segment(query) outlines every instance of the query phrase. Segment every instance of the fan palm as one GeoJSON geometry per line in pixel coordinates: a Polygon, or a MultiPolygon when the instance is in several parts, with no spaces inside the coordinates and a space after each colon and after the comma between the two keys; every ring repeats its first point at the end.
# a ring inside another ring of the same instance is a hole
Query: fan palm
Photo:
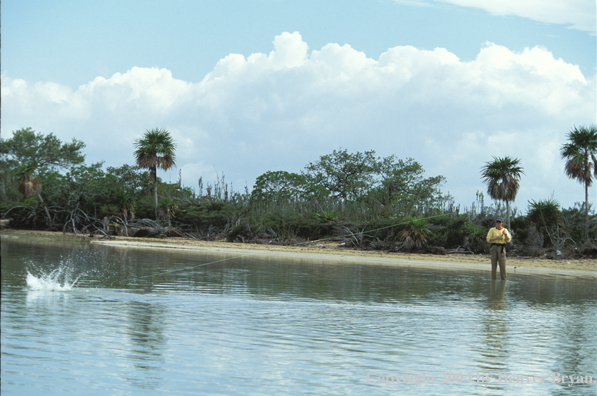
{"type": "Polygon", "coordinates": [[[37,163],[34,161],[28,161],[20,166],[17,171],[16,175],[19,181],[17,185],[17,189],[27,198],[31,197],[34,193],[38,195],[38,198],[42,201],[39,195],[42,189],[41,182],[39,178],[32,178],[32,174],[34,173],[37,168],[37,163]]]}
{"type": "Polygon", "coordinates": [[[530,200],[527,218],[532,222],[547,227],[557,225],[562,215],[559,203],[553,199],[543,200],[538,201],[530,200]]]}
{"type": "Polygon", "coordinates": [[[565,173],[569,178],[577,180],[585,185],[585,238],[588,238],[589,209],[588,196],[588,189],[591,185],[593,181],[593,175],[597,175],[597,126],[593,125],[589,127],[575,127],[568,135],[568,142],[561,147],[561,152],[562,158],[566,160],[565,173]]]}
{"type": "Polygon", "coordinates": [[[411,218],[405,219],[405,229],[398,232],[397,239],[404,242],[404,247],[408,250],[415,248],[419,249],[424,246],[429,242],[428,234],[431,232],[427,226],[427,222],[425,219],[411,218]]]}
{"type": "Polygon", "coordinates": [[[32,175],[37,170],[38,166],[37,162],[30,160],[20,166],[16,172],[16,175],[19,181],[17,185],[18,191],[22,193],[25,198],[30,198],[33,194],[37,195],[39,203],[41,204],[45,211],[49,225],[53,226],[52,220],[48,210],[41,196],[42,186],[41,180],[37,177],[33,178],[32,175]]]}
{"type": "Polygon", "coordinates": [[[158,219],[158,206],[157,183],[157,169],[159,168],[166,171],[175,166],[175,150],[176,146],[169,132],[164,129],[147,130],[142,138],[135,141],[135,145],[136,149],[135,154],[137,164],[140,168],[149,169],[151,178],[154,180],[154,198],[155,218],[158,219]]]}
{"type": "Polygon", "coordinates": [[[487,163],[481,170],[482,178],[488,187],[487,192],[493,199],[498,200],[505,201],[507,210],[507,228],[510,229],[510,202],[514,201],[520,186],[519,182],[521,177],[524,173],[523,169],[518,158],[514,159],[507,156],[503,158],[493,157],[493,161],[487,163]]]}

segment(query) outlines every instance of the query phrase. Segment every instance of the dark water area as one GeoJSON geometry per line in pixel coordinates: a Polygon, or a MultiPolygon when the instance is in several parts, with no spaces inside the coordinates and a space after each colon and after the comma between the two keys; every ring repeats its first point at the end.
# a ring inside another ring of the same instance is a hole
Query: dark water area
{"type": "Polygon", "coordinates": [[[451,395],[596,395],[597,391],[597,277],[509,273],[508,281],[491,281],[489,271],[448,270],[290,259],[107,247],[72,243],[52,243],[2,237],[1,374],[2,394],[53,395],[71,394],[266,395],[424,394],[451,395]]]}

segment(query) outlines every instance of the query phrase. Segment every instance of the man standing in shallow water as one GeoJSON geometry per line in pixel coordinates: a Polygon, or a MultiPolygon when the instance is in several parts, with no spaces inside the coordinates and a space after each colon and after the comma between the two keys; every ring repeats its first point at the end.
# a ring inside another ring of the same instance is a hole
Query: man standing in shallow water
{"type": "Polygon", "coordinates": [[[504,218],[498,217],[496,220],[496,226],[490,229],[487,235],[487,242],[491,242],[491,263],[492,279],[497,279],[497,265],[499,262],[501,280],[506,280],[507,275],[506,272],[506,250],[505,248],[506,244],[510,242],[511,237],[507,229],[503,227],[504,218]]]}

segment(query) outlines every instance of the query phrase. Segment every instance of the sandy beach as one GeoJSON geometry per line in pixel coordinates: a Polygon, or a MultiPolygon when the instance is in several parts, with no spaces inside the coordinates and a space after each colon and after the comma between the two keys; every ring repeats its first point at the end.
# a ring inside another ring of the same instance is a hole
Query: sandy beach
{"type": "MultiPolygon", "coordinates": [[[[0,234],[1,238],[20,239],[29,239],[41,242],[51,242],[60,240],[128,248],[161,249],[169,249],[188,252],[207,252],[240,255],[249,255],[298,259],[310,259],[333,262],[352,262],[391,265],[437,267],[447,269],[474,269],[490,271],[490,259],[488,255],[461,254],[457,253],[444,255],[416,254],[375,251],[362,251],[340,246],[338,242],[326,241],[311,242],[293,246],[286,246],[261,244],[236,243],[221,241],[202,241],[178,238],[141,238],[118,236],[111,239],[99,237],[78,236],[56,232],[3,229],[0,234]]],[[[597,276],[597,260],[591,259],[558,260],[542,258],[508,258],[507,267],[509,272],[534,272],[583,276],[597,276]]]]}

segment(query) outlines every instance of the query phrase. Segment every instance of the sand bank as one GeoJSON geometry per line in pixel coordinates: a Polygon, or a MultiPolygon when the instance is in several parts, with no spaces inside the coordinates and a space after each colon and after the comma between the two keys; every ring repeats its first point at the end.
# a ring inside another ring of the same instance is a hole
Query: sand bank
{"type": "MultiPolygon", "coordinates": [[[[490,267],[490,259],[488,255],[455,254],[441,255],[401,253],[377,251],[360,251],[341,246],[336,242],[315,242],[292,246],[284,246],[268,244],[256,244],[234,243],[222,241],[201,241],[178,238],[153,238],[117,237],[110,239],[99,237],[84,237],[56,232],[17,230],[5,229],[0,233],[1,237],[47,241],[57,240],[74,241],[126,248],[138,248],[171,249],[189,252],[203,252],[301,259],[312,259],[337,262],[366,263],[389,265],[440,267],[446,269],[475,269],[488,271],[490,267]]],[[[507,264],[509,272],[534,272],[583,276],[597,276],[597,260],[593,259],[556,260],[541,258],[508,258],[507,264]]]]}

